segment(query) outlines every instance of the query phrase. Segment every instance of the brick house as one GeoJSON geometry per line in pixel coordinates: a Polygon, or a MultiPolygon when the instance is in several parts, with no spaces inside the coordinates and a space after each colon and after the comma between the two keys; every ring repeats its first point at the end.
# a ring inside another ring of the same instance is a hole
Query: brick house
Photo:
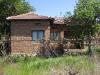
{"type": "Polygon", "coordinates": [[[30,12],[28,13],[15,16],[8,17],[7,20],[9,20],[11,23],[11,53],[35,53],[34,48],[38,46],[37,45],[39,42],[40,41],[44,39],[45,40],[50,40],[55,41],[60,40],[60,41],[64,39],[64,33],[63,26],[65,25],[63,19],[61,20],[53,18],[47,16],[43,16],[36,14],[32,12],[30,12]]]}

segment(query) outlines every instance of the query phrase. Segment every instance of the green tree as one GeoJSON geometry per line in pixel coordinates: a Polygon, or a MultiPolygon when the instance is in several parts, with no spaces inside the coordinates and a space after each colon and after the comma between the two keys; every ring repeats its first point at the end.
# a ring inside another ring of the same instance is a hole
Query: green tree
{"type": "Polygon", "coordinates": [[[23,13],[25,13],[31,11],[35,11],[35,7],[34,9],[29,3],[24,0],[0,0],[0,16],[5,17],[12,15],[10,16],[14,15],[17,15],[23,13]]]}
{"type": "Polygon", "coordinates": [[[98,0],[79,0],[76,6],[75,13],[75,17],[77,20],[79,24],[84,26],[84,36],[87,36],[88,38],[88,46],[89,48],[88,53],[91,54],[92,53],[91,48],[91,35],[92,37],[95,33],[97,24],[96,26],[97,22],[96,21],[97,17],[99,20],[100,10],[100,1],[98,0]]]}
{"type": "Polygon", "coordinates": [[[1,28],[0,26],[1,30],[1,33],[4,33],[6,28],[8,28],[4,25],[6,25],[5,22],[6,22],[6,18],[9,16],[16,15],[24,13],[31,11],[35,11],[35,10],[29,3],[24,0],[0,0],[0,24],[1,28]]]}
{"type": "Polygon", "coordinates": [[[79,38],[83,39],[83,38],[87,37],[88,39],[88,49],[89,47],[88,53],[91,54],[92,54],[91,47],[91,37],[94,36],[97,31],[100,32],[100,0],[78,0],[78,4],[77,2],[76,7],[74,11],[74,15],[70,15],[70,14],[69,12],[65,14],[64,18],[65,16],[65,22],[67,26],[67,30],[69,28],[70,31],[71,29],[71,37],[76,39],[79,38]]]}
{"type": "Polygon", "coordinates": [[[5,37],[10,35],[10,23],[5,19],[9,16],[18,15],[19,14],[26,13],[31,11],[35,11],[35,8],[30,5],[29,3],[24,0],[0,0],[0,34],[1,38],[3,35],[5,37]]]}
{"type": "Polygon", "coordinates": [[[73,15],[69,12],[66,12],[64,16],[64,20],[66,24],[67,28],[67,30],[70,30],[70,34],[69,38],[70,38],[74,39],[72,38],[76,39],[81,38],[82,39],[83,38],[82,33],[83,35],[82,29],[83,31],[83,27],[79,24],[77,18],[76,20],[75,15],[73,15]]]}

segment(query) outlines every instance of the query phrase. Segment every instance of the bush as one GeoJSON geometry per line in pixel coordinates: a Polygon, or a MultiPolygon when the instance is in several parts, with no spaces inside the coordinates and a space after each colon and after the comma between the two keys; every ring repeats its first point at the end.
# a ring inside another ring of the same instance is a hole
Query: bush
{"type": "Polygon", "coordinates": [[[27,55],[11,55],[13,56],[10,55],[8,56],[3,57],[3,62],[6,63],[13,63],[22,62],[20,61],[25,62],[29,61],[30,58],[32,58],[27,55]]]}
{"type": "Polygon", "coordinates": [[[95,51],[100,53],[100,48],[95,48],[95,51]]]}
{"type": "Polygon", "coordinates": [[[0,56],[6,56],[7,55],[6,51],[3,47],[1,43],[0,46],[0,56]]]}
{"type": "Polygon", "coordinates": [[[7,56],[2,58],[5,60],[2,62],[7,63],[14,63],[18,62],[19,57],[17,56],[7,56]]]}
{"type": "Polygon", "coordinates": [[[10,53],[10,49],[9,42],[7,41],[4,41],[0,42],[0,56],[6,56],[10,53]]]}
{"type": "Polygon", "coordinates": [[[37,56],[48,57],[56,57],[64,54],[63,44],[59,43],[50,43],[50,41],[44,41],[46,42],[42,43],[41,44],[40,50],[37,51],[37,56]]]}

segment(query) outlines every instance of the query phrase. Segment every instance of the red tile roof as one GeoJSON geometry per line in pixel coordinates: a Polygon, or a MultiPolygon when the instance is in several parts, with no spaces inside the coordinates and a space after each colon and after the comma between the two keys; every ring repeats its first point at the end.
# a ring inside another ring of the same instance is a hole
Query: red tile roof
{"type": "Polygon", "coordinates": [[[52,19],[50,17],[46,16],[39,15],[34,13],[35,12],[30,12],[28,13],[15,16],[11,16],[6,19],[11,20],[25,20],[30,19],[28,20],[33,19],[41,19],[45,20],[52,19]]]}
{"type": "Polygon", "coordinates": [[[63,17],[55,17],[54,25],[55,24],[65,24],[64,21],[63,17]]]}
{"type": "Polygon", "coordinates": [[[11,16],[6,19],[9,20],[35,20],[33,19],[38,20],[50,20],[55,21],[52,23],[57,24],[64,24],[64,19],[61,17],[57,17],[53,18],[46,16],[39,15],[33,12],[30,12],[28,13],[15,16],[11,16]]]}

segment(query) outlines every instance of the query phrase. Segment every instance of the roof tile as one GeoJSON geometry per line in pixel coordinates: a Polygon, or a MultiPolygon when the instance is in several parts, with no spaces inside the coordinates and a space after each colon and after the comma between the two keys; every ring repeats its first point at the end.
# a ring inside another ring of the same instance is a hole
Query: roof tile
{"type": "Polygon", "coordinates": [[[28,13],[15,16],[11,16],[6,19],[11,20],[16,20],[19,19],[17,20],[26,19],[52,19],[50,17],[46,16],[39,15],[34,13],[35,12],[30,12],[28,13]]]}

